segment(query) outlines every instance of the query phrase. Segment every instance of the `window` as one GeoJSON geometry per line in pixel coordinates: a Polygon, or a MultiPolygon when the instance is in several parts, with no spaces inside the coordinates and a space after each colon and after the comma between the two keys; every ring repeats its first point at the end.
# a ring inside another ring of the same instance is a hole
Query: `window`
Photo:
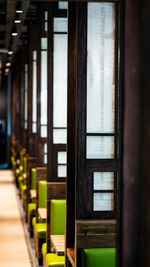
{"type": "Polygon", "coordinates": [[[24,120],[24,128],[27,129],[28,125],[28,64],[25,64],[25,106],[24,117],[25,115],[24,120]]]}
{"type": "Polygon", "coordinates": [[[32,132],[35,133],[37,132],[37,51],[34,50],[33,52],[33,56],[32,65],[33,71],[32,78],[33,76],[32,85],[32,132]]]}

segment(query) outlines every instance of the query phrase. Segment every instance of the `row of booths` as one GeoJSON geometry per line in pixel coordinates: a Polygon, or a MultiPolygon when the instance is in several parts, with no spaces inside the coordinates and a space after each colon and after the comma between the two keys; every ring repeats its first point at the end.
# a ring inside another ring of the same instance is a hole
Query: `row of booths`
{"type": "Polygon", "coordinates": [[[119,215],[120,177],[121,127],[120,119],[121,111],[119,80],[119,18],[120,6],[119,1],[95,2],[39,2],[31,5],[27,15],[35,13],[33,18],[27,21],[28,31],[28,41],[16,55],[15,61],[12,72],[12,145],[11,150],[12,154],[11,161],[22,204],[26,215],[26,219],[31,238],[34,238],[35,253],[39,263],[46,267],[54,266],[94,267],[114,267],[116,263],[116,223],[119,215]]]}

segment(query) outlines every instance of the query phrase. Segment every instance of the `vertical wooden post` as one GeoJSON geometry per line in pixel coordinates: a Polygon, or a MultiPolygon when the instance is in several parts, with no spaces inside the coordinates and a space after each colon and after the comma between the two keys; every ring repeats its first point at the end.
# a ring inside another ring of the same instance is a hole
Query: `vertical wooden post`
{"type": "Polygon", "coordinates": [[[150,182],[150,80],[149,76],[150,64],[150,2],[146,0],[145,1],[133,0],[134,1],[126,0],[125,3],[125,22],[124,65],[125,69],[124,82],[125,82],[124,87],[125,90],[124,95],[125,106],[124,121],[124,158],[123,163],[124,167],[123,172],[123,186],[122,225],[122,239],[121,244],[122,254],[120,266],[124,267],[137,266],[150,266],[150,182]]]}

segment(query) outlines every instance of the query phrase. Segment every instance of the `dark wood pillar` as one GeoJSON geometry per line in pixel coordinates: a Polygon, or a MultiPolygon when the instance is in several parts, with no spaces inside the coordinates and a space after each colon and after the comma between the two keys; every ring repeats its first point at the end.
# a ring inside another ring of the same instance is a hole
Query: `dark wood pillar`
{"type": "Polygon", "coordinates": [[[147,0],[143,1],[135,0],[125,0],[125,28],[124,51],[124,99],[125,103],[124,118],[124,135],[123,186],[122,225],[122,254],[120,266],[124,267],[137,266],[150,266],[150,182],[150,33],[150,2],[147,0]]]}

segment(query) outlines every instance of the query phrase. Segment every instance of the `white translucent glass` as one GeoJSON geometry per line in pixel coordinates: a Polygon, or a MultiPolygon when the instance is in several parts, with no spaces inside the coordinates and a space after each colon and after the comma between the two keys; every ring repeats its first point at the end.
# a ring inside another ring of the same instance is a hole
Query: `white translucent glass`
{"type": "Polygon", "coordinates": [[[58,177],[66,177],[67,175],[67,167],[65,166],[58,165],[58,177]]]}
{"type": "Polygon", "coordinates": [[[63,1],[59,1],[58,4],[58,8],[61,9],[67,9],[68,8],[68,4],[67,1],[61,2],[63,1]]]}
{"type": "Polygon", "coordinates": [[[114,173],[112,172],[94,172],[94,190],[114,190],[114,173]]]}
{"type": "Polygon", "coordinates": [[[67,152],[63,151],[64,152],[58,152],[58,164],[67,164],[67,152]]]}
{"type": "Polygon", "coordinates": [[[41,102],[41,124],[47,124],[47,51],[41,51],[41,100],[40,98],[41,102]]]}
{"type": "Polygon", "coordinates": [[[36,60],[37,58],[37,51],[35,49],[33,52],[33,60],[36,60]]]}
{"type": "Polygon", "coordinates": [[[88,3],[88,23],[87,46],[87,100],[87,133],[114,133],[115,107],[115,42],[115,4],[111,3],[88,3]]]}
{"type": "Polygon", "coordinates": [[[66,32],[67,34],[67,18],[54,18],[54,32],[66,32]]]}
{"type": "Polygon", "coordinates": [[[27,121],[25,121],[25,126],[24,124],[26,130],[27,128],[27,121]]]}
{"type": "Polygon", "coordinates": [[[67,142],[67,130],[65,129],[54,129],[53,132],[53,143],[56,144],[66,144],[67,142]]]}
{"type": "MultiPolygon", "coordinates": [[[[35,61],[33,61],[33,77],[32,92],[32,122],[36,122],[37,120],[37,62],[35,61]]],[[[35,129],[34,127],[34,131],[35,133],[35,129]]]]}
{"type": "Polygon", "coordinates": [[[54,66],[53,77],[53,127],[67,127],[67,35],[65,34],[55,34],[54,37],[54,58],[53,62],[54,66]]]}
{"type": "Polygon", "coordinates": [[[25,116],[24,114],[25,118],[24,116],[25,122],[25,126],[24,124],[25,129],[27,129],[27,125],[28,115],[28,64],[25,64],[25,116]]]}
{"type": "Polygon", "coordinates": [[[47,126],[41,126],[41,136],[42,138],[46,138],[47,136],[47,126]]]}
{"type": "Polygon", "coordinates": [[[33,122],[32,125],[32,132],[35,133],[37,132],[37,126],[36,122],[33,122]]]}
{"type": "Polygon", "coordinates": [[[44,154],[44,164],[47,164],[47,154],[44,154]]]}
{"type": "Polygon", "coordinates": [[[47,151],[47,143],[45,143],[44,146],[44,152],[46,155],[47,151]]]}
{"type": "Polygon", "coordinates": [[[44,16],[46,17],[44,18],[46,22],[48,19],[48,11],[45,11],[44,16]]]}
{"type": "Polygon", "coordinates": [[[94,193],[93,198],[93,210],[96,211],[113,211],[114,209],[114,194],[112,193],[94,193]]]}
{"type": "Polygon", "coordinates": [[[45,30],[47,33],[48,29],[48,23],[46,21],[44,25],[45,25],[45,30]]]}
{"type": "Polygon", "coordinates": [[[47,38],[41,38],[41,50],[47,50],[47,38]]]}
{"type": "Polygon", "coordinates": [[[87,136],[86,155],[87,158],[90,159],[101,159],[114,158],[114,137],[106,136],[105,137],[101,136],[87,136]]]}

